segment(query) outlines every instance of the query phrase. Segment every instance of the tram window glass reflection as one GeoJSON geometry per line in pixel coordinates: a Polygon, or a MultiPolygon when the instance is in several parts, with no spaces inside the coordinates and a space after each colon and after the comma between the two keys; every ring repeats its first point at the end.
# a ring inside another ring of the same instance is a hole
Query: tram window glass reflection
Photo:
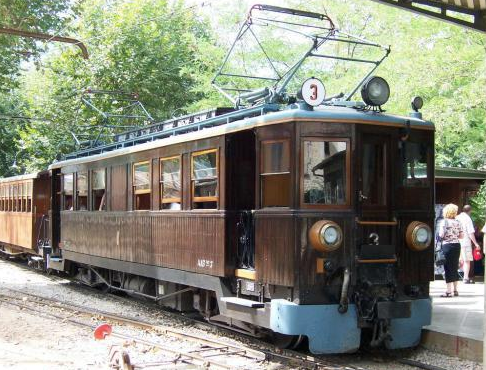
{"type": "Polygon", "coordinates": [[[73,210],[73,204],[74,182],[74,174],[70,173],[72,174],[64,174],[63,179],[63,195],[64,199],[63,202],[64,206],[64,210],[73,210]]]}
{"type": "Polygon", "coordinates": [[[191,172],[193,204],[193,208],[198,209],[216,209],[218,205],[218,170],[217,149],[192,154],[192,168],[191,172]]]}
{"type": "Polygon", "coordinates": [[[92,170],[92,197],[93,211],[101,211],[106,210],[106,191],[105,193],[106,185],[106,173],[105,169],[101,169],[97,170],[92,170]]]}
{"type": "Polygon", "coordinates": [[[407,141],[402,144],[402,184],[405,186],[429,186],[427,158],[427,144],[411,142],[407,141]]]}
{"type": "Polygon", "coordinates": [[[290,207],[290,145],[288,140],[279,140],[277,141],[266,141],[261,143],[261,172],[260,176],[261,182],[261,207],[290,207]]]}
{"type": "Polygon", "coordinates": [[[346,192],[347,186],[347,180],[346,176],[347,172],[346,163],[347,141],[314,141],[304,141],[304,158],[303,181],[304,203],[318,205],[343,205],[347,204],[347,196],[346,192]]]}
{"type": "Polygon", "coordinates": [[[160,190],[161,194],[160,196],[162,209],[179,210],[181,209],[181,156],[166,158],[160,160],[160,190]]]}
{"type": "Polygon", "coordinates": [[[87,172],[79,172],[81,173],[77,173],[76,180],[77,199],[76,204],[76,210],[86,211],[87,210],[88,188],[88,176],[87,172]]]}
{"type": "Polygon", "coordinates": [[[145,162],[137,163],[133,165],[133,178],[134,210],[150,210],[150,197],[151,193],[150,178],[150,162],[145,162]]]}

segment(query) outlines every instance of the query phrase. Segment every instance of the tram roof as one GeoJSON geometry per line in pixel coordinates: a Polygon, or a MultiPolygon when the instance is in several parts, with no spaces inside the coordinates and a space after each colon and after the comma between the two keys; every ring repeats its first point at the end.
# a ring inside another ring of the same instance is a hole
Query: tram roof
{"type": "Polygon", "coordinates": [[[486,32],[486,0],[371,0],[379,3],[384,4],[407,10],[433,18],[445,21],[481,32],[486,32]]]}
{"type": "Polygon", "coordinates": [[[486,171],[482,170],[478,170],[465,168],[447,167],[435,167],[435,177],[438,179],[458,179],[481,180],[486,180],[486,171]]]}
{"type": "Polygon", "coordinates": [[[338,106],[326,106],[316,110],[292,109],[280,110],[254,117],[235,120],[230,120],[238,111],[207,120],[207,129],[204,122],[197,123],[198,130],[167,137],[147,139],[144,143],[123,147],[123,143],[109,145],[104,148],[95,148],[99,154],[87,155],[81,153],[79,157],[53,163],[48,169],[53,169],[116,157],[149,150],[161,147],[233,133],[258,127],[288,122],[303,121],[311,122],[312,121],[367,124],[394,127],[405,127],[409,124],[414,129],[434,130],[434,125],[430,122],[415,118],[393,115],[338,106]],[[213,121],[217,119],[230,122],[216,126],[213,121]],[[119,149],[113,149],[118,145],[119,149]]]}
{"type": "Polygon", "coordinates": [[[23,181],[35,179],[39,177],[41,173],[39,172],[38,174],[37,172],[35,173],[25,174],[21,175],[13,176],[5,178],[0,178],[0,183],[6,183],[23,181]]]}

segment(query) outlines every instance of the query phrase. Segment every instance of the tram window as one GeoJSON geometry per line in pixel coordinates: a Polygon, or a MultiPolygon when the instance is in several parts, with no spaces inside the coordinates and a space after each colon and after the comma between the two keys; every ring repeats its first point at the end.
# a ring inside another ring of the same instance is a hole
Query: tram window
{"type": "Polygon", "coordinates": [[[3,191],[4,189],[2,185],[0,185],[0,211],[3,211],[4,210],[3,205],[3,191]]]}
{"type": "Polygon", "coordinates": [[[21,212],[25,212],[25,188],[25,183],[20,183],[19,186],[19,211],[21,212]]]}
{"type": "Polygon", "coordinates": [[[81,172],[76,174],[76,211],[87,211],[88,191],[88,176],[87,172],[81,172]]]}
{"type": "Polygon", "coordinates": [[[26,191],[27,193],[27,200],[26,211],[28,212],[32,212],[32,190],[33,182],[28,182],[26,191]]]}
{"type": "Polygon", "coordinates": [[[278,141],[270,141],[262,142],[261,149],[261,172],[260,176],[261,182],[261,207],[290,207],[290,146],[288,140],[280,140],[278,141]]]}
{"type": "Polygon", "coordinates": [[[24,212],[28,212],[27,208],[28,192],[28,182],[25,182],[23,185],[23,210],[24,212]]]}
{"type": "Polygon", "coordinates": [[[70,174],[65,174],[63,177],[63,198],[64,210],[73,210],[73,204],[74,182],[74,174],[72,173],[70,174]]]}
{"type": "Polygon", "coordinates": [[[106,191],[105,193],[106,185],[106,172],[104,168],[99,170],[92,170],[92,198],[93,208],[92,206],[93,211],[101,211],[106,210],[106,191]]]}
{"type": "Polygon", "coordinates": [[[347,141],[332,141],[310,140],[304,142],[303,149],[304,153],[303,184],[303,201],[306,204],[319,205],[343,205],[347,204],[347,170],[346,165],[347,141]]]}
{"type": "Polygon", "coordinates": [[[133,206],[134,210],[150,210],[151,187],[150,184],[150,162],[145,162],[135,163],[133,166],[133,187],[134,201],[133,206]]]}
{"type": "Polygon", "coordinates": [[[4,191],[5,189],[3,185],[0,185],[0,211],[4,211],[4,194],[5,196],[4,191]]]}
{"type": "Polygon", "coordinates": [[[416,143],[407,141],[403,143],[402,148],[402,184],[405,186],[429,186],[427,159],[427,145],[422,143],[416,143]]]}
{"type": "Polygon", "coordinates": [[[5,202],[6,202],[5,206],[5,210],[7,211],[11,211],[10,204],[10,191],[11,187],[10,185],[6,185],[5,191],[6,190],[5,202]]]}
{"type": "Polygon", "coordinates": [[[192,155],[192,170],[191,172],[193,208],[198,209],[216,209],[218,205],[218,170],[217,149],[194,153],[192,155]]]}
{"type": "Polygon", "coordinates": [[[14,184],[13,187],[13,211],[16,212],[18,211],[18,184],[14,184]]]}
{"type": "Polygon", "coordinates": [[[179,210],[181,209],[181,156],[166,158],[160,160],[160,196],[162,209],[179,210]]]}

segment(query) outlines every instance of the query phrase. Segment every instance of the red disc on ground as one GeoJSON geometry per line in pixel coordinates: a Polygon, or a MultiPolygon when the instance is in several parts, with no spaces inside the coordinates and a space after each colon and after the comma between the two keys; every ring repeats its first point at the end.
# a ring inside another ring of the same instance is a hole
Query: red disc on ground
{"type": "Polygon", "coordinates": [[[112,333],[112,329],[111,325],[107,324],[100,324],[94,331],[94,335],[95,339],[97,339],[102,340],[100,339],[105,339],[106,336],[111,334],[112,333]]]}

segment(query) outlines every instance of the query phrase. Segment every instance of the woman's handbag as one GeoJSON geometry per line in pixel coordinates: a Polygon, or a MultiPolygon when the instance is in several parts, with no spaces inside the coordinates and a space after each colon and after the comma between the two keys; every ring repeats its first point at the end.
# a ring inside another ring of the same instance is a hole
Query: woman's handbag
{"type": "MultiPolygon", "coordinates": [[[[446,260],[445,255],[442,248],[442,239],[437,233],[436,237],[436,241],[435,258],[435,262],[436,266],[442,266],[444,265],[446,260]]],[[[444,220],[445,224],[446,227],[447,225],[447,220],[444,220]]]]}
{"type": "Polygon", "coordinates": [[[440,247],[435,253],[435,264],[438,266],[443,266],[445,263],[446,259],[443,251],[441,245],[440,247]]]}

